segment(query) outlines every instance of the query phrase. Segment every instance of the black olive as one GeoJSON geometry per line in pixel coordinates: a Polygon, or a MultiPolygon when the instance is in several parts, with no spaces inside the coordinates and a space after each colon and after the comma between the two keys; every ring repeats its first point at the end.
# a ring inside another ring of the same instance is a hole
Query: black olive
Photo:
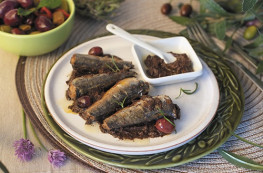
{"type": "Polygon", "coordinates": [[[90,97],[88,96],[83,96],[77,99],[77,105],[81,108],[86,108],[90,106],[91,104],[90,97]]]}
{"type": "Polygon", "coordinates": [[[189,17],[192,12],[192,6],[189,4],[185,4],[181,7],[180,11],[180,15],[182,16],[189,17]]]}
{"type": "Polygon", "coordinates": [[[170,3],[166,3],[162,5],[161,9],[161,13],[165,15],[167,15],[172,11],[172,7],[170,3]]]}
{"type": "Polygon", "coordinates": [[[97,46],[95,47],[93,47],[90,49],[88,54],[90,55],[101,56],[103,55],[103,49],[101,47],[97,46]]]}

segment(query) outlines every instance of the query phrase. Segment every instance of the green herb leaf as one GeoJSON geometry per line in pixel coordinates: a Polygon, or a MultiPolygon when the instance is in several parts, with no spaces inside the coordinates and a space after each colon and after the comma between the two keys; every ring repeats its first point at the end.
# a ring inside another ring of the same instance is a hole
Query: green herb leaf
{"type": "Polygon", "coordinates": [[[248,51],[249,55],[255,58],[260,59],[261,56],[263,56],[263,51],[262,47],[256,47],[258,48],[251,49],[248,51]]]}
{"type": "Polygon", "coordinates": [[[120,102],[120,106],[123,108],[124,108],[124,104],[127,97],[127,96],[122,100],[124,101],[120,102]]]}
{"type": "Polygon", "coordinates": [[[106,66],[114,72],[118,72],[116,70],[112,68],[109,64],[105,63],[106,66]]]}
{"type": "Polygon", "coordinates": [[[127,97],[127,95],[123,100],[122,102],[114,101],[121,106],[123,108],[124,108],[124,104],[127,97]]]}
{"type": "Polygon", "coordinates": [[[8,173],[9,172],[3,163],[0,161],[0,166],[1,170],[5,173],[8,173]]]}
{"type": "Polygon", "coordinates": [[[229,13],[225,11],[222,7],[213,0],[200,0],[200,2],[201,6],[202,6],[209,10],[210,12],[215,13],[221,15],[229,15],[229,13]]]}
{"type": "Polygon", "coordinates": [[[26,9],[20,7],[19,9],[18,7],[18,12],[17,10],[18,15],[23,16],[27,16],[32,13],[36,10],[36,8],[26,9]]]}
{"type": "Polygon", "coordinates": [[[199,7],[200,14],[205,14],[206,10],[206,8],[204,4],[200,3],[200,9],[199,7]]]}
{"type": "Polygon", "coordinates": [[[176,99],[180,97],[182,93],[182,92],[188,95],[190,95],[196,92],[196,91],[198,87],[198,83],[196,81],[195,84],[195,89],[193,91],[186,89],[180,88],[180,92],[178,96],[177,95],[176,99]]]}
{"type": "Polygon", "coordinates": [[[233,40],[230,36],[228,39],[227,37],[227,39],[224,50],[223,51],[224,53],[231,47],[233,40]]]}
{"type": "Polygon", "coordinates": [[[112,55],[112,64],[114,65],[115,69],[108,64],[106,63],[104,64],[114,72],[119,72],[120,70],[116,64],[114,60],[114,58],[112,55]]]}
{"type": "Polygon", "coordinates": [[[60,7],[61,3],[61,0],[41,0],[36,8],[26,9],[22,8],[18,8],[18,15],[23,16],[27,16],[34,12],[35,11],[43,7],[47,7],[49,9],[54,9],[60,7]]]}
{"type": "Polygon", "coordinates": [[[231,152],[220,149],[218,149],[220,155],[224,158],[229,162],[239,167],[241,167],[253,170],[263,170],[263,165],[260,164],[246,157],[235,154],[231,152]]]}
{"type": "Polygon", "coordinates": [[[27,133],[26,120],[26,115],[23,109],[22,111],[22,117],[23,125],[24,139],[27,139],[27,133]]]}
{"type": "Polygon", "coordinates": [[[172,125],[175,127],[176,127],[176,125],[166,117],[163,111],[159,108],[158,109],[159,111],[164,118],[166,120],[172,125]]]}
{"type": "Polygon", "coordinates": [[[39,138],[30,120],[29,119],[29,123],[34,136],[37,141],[42,148],[46,151],[49,151],[47,149],[43,144],[39,138]]]}
{"type": "Polygon", "coordinates": [[[260,63],[258,65],[256,72],[258,74],[263,72],[263,61],[260,61],[260,63]]]}
{"type": "Polygon", "coordinates": [[[38,9],[43,7],[47,7],[49,9],[54,9],[60,7],[61,3],[61,0],[41,0],[38,5],[37,7],[38,9]]]}
{"type": "Polygon", "coordinates": [[[116,64],[114,60],[114,57],[112,55],[112,64],[115,66],[116,70],[116,71],[120,71],[120,70],[116,64]]]}
{"type": "Polygon", "coordinates": [[[242,141],[257,147],[262,148],[263,148],[263,146],[257,144],[247,140],[232,132],[231,134],[242,141]]]}
{"type": "Polygon", "coordinates": [[[221,40],[223,40],[225,36],[226,30],[226,22],[227,21],[224,20],[220,21],[216,23],[215,24],[215,33],[217,38],[221,40]]]}
{"type": "Polygon", "coordinates": [[[242,5],[242,11],[245,12],[253,8],[257,2],[259,0],[243,0],[242,5]]]}
{"type": "Polygon", "coordinates": [[[190,18],[181,16],[170,16],[170,19],[179,24],[186,26],[194,23],[194,20],[190,18]]]}

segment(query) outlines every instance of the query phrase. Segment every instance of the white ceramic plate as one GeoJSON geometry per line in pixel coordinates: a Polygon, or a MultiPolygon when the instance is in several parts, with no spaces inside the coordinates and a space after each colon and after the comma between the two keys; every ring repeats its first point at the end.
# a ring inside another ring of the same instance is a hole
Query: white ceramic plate
{"type": "MultiPolygon", "coordinates": [[[[128,61],[132,61],[136,65],[131,52],[132,43],[116,36],[108,36],[86,42],[72,49],[62,56],[55,64],[50,71],[45,84],[44,93],[47,107],[53,118],[60,127],[67,133],[77,140],[96,149],[119,154],[140,155],[157,153],[169,150],[180,146],[188,142],[197,136],[206,128],[213,118],[218,106],[219,100],[219,91],[216,79],[212,72],[204,62],[203,65],[203,75],[192,81],[156,87],[151,86],[149,95],[159,95],[163,94],[168,95],[172,98],[173,102],[177,104],[181,110],[181,119],[175,121],[177,134],[173,133],[164,137],[152,138],[141,140],[120,140],[109,135],[101,132],[97,124],[87,126],[82,118],[76,114],[71,112],[66,108],[72,103],[66,100],[65,93],[68,87],[66,83],[72,70],[70,63],[71,56],[75,53],[82,53],[87,54],[90,48],[97,46],[101,46],[105,53],[114,54],[128,61]],[[196,81],[199,84],[198,89],[193,95],[187,95],[183,94],[178,98],[176,99],[180,92],[180,88],[194,90],[196,81]]],[[[145,40],[154,40],[159,38],[150,36],[138,35],[137,36],[145,40]]],[[[138,68],[135,65],[135,71],[139,72],[138,68]]],[[[140,74],[137,78],[141,78],[140,74]]]]}

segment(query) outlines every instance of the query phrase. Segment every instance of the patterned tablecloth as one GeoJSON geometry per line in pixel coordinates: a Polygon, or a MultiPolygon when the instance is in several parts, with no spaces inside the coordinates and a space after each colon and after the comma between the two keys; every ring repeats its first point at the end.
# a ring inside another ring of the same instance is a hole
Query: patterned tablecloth
{"type": "MultiPolygon", "coordinates": [[[[31,162],[21,163],[14,155],[14,150],[11,143],[23,136],[22,125],[22,111],[21,102],[27,114],[34,115],[40,119],[41,124],[33,119],[34,124],[37,128],[39,137],[47,148],[60,148],[67,151],[66,147],[51,140],[50,133],[46,131],[40,117],[43,113],[41,105],[41,88],[45,77],[52,64],[65,52],[71,48],[97,35],[106,33],[106,22],[86,19],[77,15],[73,31],[67,42],[63,44],[60,48],[46,55],[35,57],[18,57],[9,53],[0,50],[1,61],[0,66],[1,73],[0,78],[0,104],[1,115],[0,118],[0,137],[1,141],[0,148],[1,152],[0,159],[6,166],[10,172],[72,172],[76,173],[83,172],[178,172],[250,172],[252,171],[237,167],[229,163],[219,155],[217,151],[212,152],[212,153],[192,162],[179,166],[156,170],[136,170],[117,167],[98,162],[82,156],[77,153],[73,154],[64,166],[60,168],[54,168],[48,163],[46,151],[41,150],[31,131],[29,131],[29,136],[38,149],[34,158],[31,162]]],[[[184,27],[176,24],[168,18],[160,13],[160,7],[166,0],[142,0],[138,1],[130,0],[126,0],[121,6],[117,12],[117,16],[111,19],[111,22],[125,29],[146,29],[157,30],[175,33],[181,31],[184,27]]],[[[245,105],[243,118],[235,133],[249,140],[262,145],[263,141],[263,91],[251,81],[249,77],[237,68],[233,67],[242,86],[245,98],[245,105]]],[[[262,149],[246,144],[234,137],[230,137],[226,143],[222,145],[222,148],[233,152],[240,155],[245,155],[257,162],[263,164],[263,153],[262,149]]],[[[198,10],[198,2],[192,1],[194,9],[198,10]]],[[[176,7],[179,1],[172,1],[173,6],[176,7]]],[[[175,8],[172,12],[176,15],[180,12],[175,8]]],[[[240,61],[242,60],[237,56],[232,55],[240,61]]],[[[253,71],[252,67],[246,66],[253,71]]]]}

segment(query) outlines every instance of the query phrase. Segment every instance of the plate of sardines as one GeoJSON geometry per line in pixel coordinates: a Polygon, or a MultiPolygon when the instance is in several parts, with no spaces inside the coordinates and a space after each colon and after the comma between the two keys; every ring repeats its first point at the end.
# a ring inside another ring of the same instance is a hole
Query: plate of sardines
{"type": "MultiPolygon", "coordinates": [[[[119,154],[140,155],[159,153],[178,147],[190,141],[199,135],[209,124],[212,120],[217,110],[219,102],[219,88],[215,77],[213,73],[206,64],[202,61],[203,69],[202,75],[191,81],[173,84],[158,86],[154,86],[144,81],[137,66],[131,50],[132,44],[129,42],[117,36],[105,36],[81,44],[65,53],[52,67],[46,79],[44,87],[44,96],[47,108],[55,122],[69,135],[78,141],[93,148],[108,152],[119,154]]],[[[142,39],[147,41],[159,39],[157,37],[142,35],[136,35],[142,39]]],[[[146,63],[149,64],[157,65],[160,60],[146,63]]],[[[182,52],[175,52],[179,57],[182,52]]]]}

